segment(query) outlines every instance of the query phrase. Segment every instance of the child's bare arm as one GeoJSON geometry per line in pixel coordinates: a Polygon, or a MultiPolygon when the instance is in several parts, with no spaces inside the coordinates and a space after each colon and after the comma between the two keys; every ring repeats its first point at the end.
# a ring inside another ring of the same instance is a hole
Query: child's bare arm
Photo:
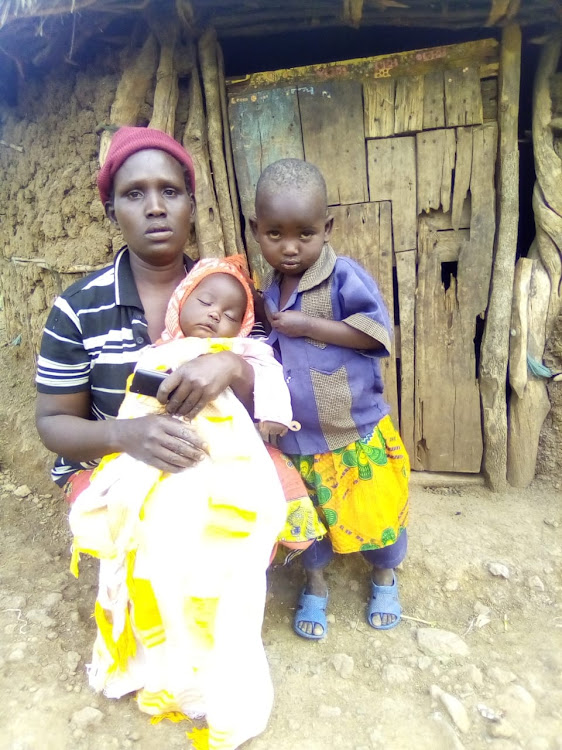
{"type": "Polygon", "coordinates": [[[299,311],[285,311],[272,314],[271,323],[273,328],[283,334],[290,337],[307,337],[325,343],[352,349],[377,350],[386,348],[381,342],[344,322],[313,317],[299,311]]]}

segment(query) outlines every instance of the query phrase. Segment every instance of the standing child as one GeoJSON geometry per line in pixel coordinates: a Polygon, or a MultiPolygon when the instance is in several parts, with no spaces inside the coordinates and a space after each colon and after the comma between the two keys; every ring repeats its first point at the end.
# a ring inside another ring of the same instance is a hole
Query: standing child
{"type": "MultiPolygon", "coordinates": [[[[230,750],[264,730],[271,710],[273,693],[261,637],[265,592],[265,574],[272,548],[286,518],[285,499],[273,465],[245,407],[228,387],[189,422],[207,445],[207,458],[178,474],[164,472],[124,453],[105,456],[90,483],[71,507],[70,522],[74,537],[74,569],[81,551],[100,558],[99,588],[95,611],[98,632],[89,673],[91,686],[115,698],[136,690],[139,707],[152,715],[206,717],[210,747],[230,750]]],[[[229,350],[242,357],[255,369],[254,413],[268,434],[282,434],[292,422],[290,399],[281,368],[267,343],[246,338],[254,323],[253,298],[240,257],[201,260],[171,296],[161,342],[146,348],[141,354],[135,371],[170,371],[195,357],[229,350]]],[[[163,413],[166,407],[152,396],[134,392],[130,383],[118,415],[121,420],[163,413]]]]}
{"type": "Polygon", "coordinates": [[[348,257],[337,257],[329,242],[334,219],[328,214],[326,184],[317,167],[298,159],[283,159],[265,168],[258,182],[252,232],[273,272],[266,284],[265,299],[273,329],[269,340],[279,354],[291,395],[294,417],[301,425],[300,432],[288,432],[278,443],[296,464],[330,533],[301,554],[307,582],[300,596],[293,624],[297,635],[316,640],[324,637],[327,630],[326,611],[328,592],[323,572],[335,553],[361,552],[371,565],[371,594],[366,613],[368,624],[377,629],[390,629],[398,624],[401,614],[394,568],[404,559],[407,547],[409,461],[404,446],[389,417],[389,407],[384,400],[379,358],[389,355],[391,323],[376,284],[360,265],[348,257]]]}

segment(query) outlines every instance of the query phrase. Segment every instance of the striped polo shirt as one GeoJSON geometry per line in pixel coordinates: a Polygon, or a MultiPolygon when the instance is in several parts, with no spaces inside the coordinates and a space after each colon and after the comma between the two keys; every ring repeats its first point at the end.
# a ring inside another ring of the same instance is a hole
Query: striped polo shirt
{"type": "MultiPolygon", "coordinates": [[[[126,380],[133,371],[141,350],[151,344],[143,308],[132,273],[128,248],[124,247],[117,253],[113,264],[74,283],[57,298],[46,322],[37,364],[36,386],[39,392],[49,394],[68,394],[90,390],[90,418],[98,420],[116,417],[125,393],[126,380]]],[[[51,473],[54,481],[62,487],[73,472],[96,465],[97,461],[78,463],[58,455],[51,473]]],[[[185,255],[186,270],[192,268],[194,262],[185,255]]]]}

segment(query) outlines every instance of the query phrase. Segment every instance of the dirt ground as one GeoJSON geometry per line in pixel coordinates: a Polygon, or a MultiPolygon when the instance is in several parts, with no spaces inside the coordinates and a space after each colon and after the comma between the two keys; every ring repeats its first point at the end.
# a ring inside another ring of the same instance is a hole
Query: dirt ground
{"type": "MultiPolygon", "coordinates": [[[[267,732],[244,746],[250,750],[281,750],[287,748],[355,750],[449,750],[491,748],[495,750],[562,750],[562,499],[560,489],[538,482],[528,490],[495,496],[480,488],[412,490],[411,551],[399,575],[405,619],[394,631],[374,632],[364,621],[368,570],[359,557],[338,558],[329,571],[331,594],[328,638],[318,643],[304,641],[292,633],[291,622],[302,573],[297,566],[271,570],[264,636],[276,691],[275,707],[267,732]]],[[[57,490],[39,492],[30,480],[4,469],[0,474],[0,750],[83,750],[188,748],[184,724],[162,723],[152,727],[131,698],[113,702],[89,690],[85,672],[94,636],[92,613],[96,584],[96,561],[84,559],[79,581],[69,573],[70,541],[64,503],[57,490]]]]}

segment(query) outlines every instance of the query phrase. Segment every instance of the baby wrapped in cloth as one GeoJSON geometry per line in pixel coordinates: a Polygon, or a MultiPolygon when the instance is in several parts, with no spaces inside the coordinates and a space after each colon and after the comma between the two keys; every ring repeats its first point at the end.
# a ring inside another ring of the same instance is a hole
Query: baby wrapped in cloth
{"type": "MultiPolygon", "coordinates": [[[[286,509],[285,500],[274,466],[248,413],[229,388],[191,420],[191,425],[209,445],[209,456],[196,465],[177,474],[166,474],[124,453],[104,457],[89,486],[75,501],[69,517],[74,536],[73,567],[76,573],[81,551],[100,558],[99,590],[95,610],[98,631],[89,673],[91,687],[115,698],[136,690],[139,707],[154,716],[206,718],[208,730],[194,730],[191,737],[195,747],[229,750],[265,730],[272,706],[273,690],[261,637],[266,587],[265,573],[276,538],[284,524],[286,509]]],[[[281,368],[268,345],[245,337],[253,326],[252,295],[245,276],[230,259],[201,261],[175,292],[168,309],[162,342],[144,350],[136,368],[167,370],[202,354],[230,350],[249,360],[255,372],[255,419],[275,421],[290,426],[292,416],[289,396],[281,368]],[[214,273],[229,273],[240,281],[248,297],[239,337],[226,339],[185,337],[178,324],[181,306],[202,280],[214,273]]],[[[131,418],[164,411],[164,407],[154,398],[127,391],[118,418],[131,418]]]]}

